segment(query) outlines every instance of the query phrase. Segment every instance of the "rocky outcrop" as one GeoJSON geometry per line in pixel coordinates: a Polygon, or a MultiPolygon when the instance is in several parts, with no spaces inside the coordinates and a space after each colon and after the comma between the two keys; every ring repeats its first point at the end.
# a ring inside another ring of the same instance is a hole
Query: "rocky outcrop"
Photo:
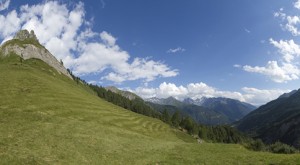
{"type": "Polygon", "coordinates": [[[17,39],[23,41],[27,39],[31,39],[37,41],[38,41],[38,40],[33,30],[30,31],[30,34],[28,30],[22,30],[18,32],[17,32],[15,36],[14,35],[14,39],[17,39]]]}
{"type": "Polygon", "coordinates": [[[26,30],[21,30],[21,31],[17,33],[14,39],[6,42],[0,47],[0,50],[5,57],[11,53],[14,53],[18,55],[24,59],[29,59],[34,58],[39,59],[43,61],[57,70],[58,72],[63,74],[67,76],[72,79],[72,77],[62,63],[57,60],[46,48],[39,44],[37,39],[33,31],[30,32],[30,33],[26,30]],[[22,42],[14,42],[13,40],[18,40],[22,42]],[[32,44],[30,43],[33,42],[32,44]]]}

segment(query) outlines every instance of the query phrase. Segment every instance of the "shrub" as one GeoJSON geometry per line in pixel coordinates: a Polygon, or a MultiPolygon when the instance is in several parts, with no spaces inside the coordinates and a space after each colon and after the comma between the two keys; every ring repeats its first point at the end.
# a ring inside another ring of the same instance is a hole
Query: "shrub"
{"type": "Polygon", "coordinates": [[[280,142],[276,142],[276,143],[270,145],[268,148],[269,151],[275,153],[279,153],[288,154],[297,153],[298,151],[297,149],[293,147],[286,144],[280,142]]]}
{"type": "Polygon", "coordinates": [[[248,143],[246,147],[251,150],[258,151],[264,151],[265,149],[265,145],[262,141],[261,139],[258,139],[254,140],[249,143],[248,143]]]}

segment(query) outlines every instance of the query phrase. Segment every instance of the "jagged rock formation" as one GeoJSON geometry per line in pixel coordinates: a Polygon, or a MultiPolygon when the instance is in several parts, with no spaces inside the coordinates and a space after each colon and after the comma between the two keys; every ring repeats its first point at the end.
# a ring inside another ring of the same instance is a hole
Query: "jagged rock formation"
{"type": "Polygon", "coordinates": [[[14,39],[18,39],[22,41],[23,41],[27,39],[31,39],[37,41],[38,41],[38,40],[33,30],[30,31],[30,34],[28,30],[22,30],[18,32],[14,37],[14,39]]]}
{"type": "Polygon", "coordinates": [[[21,57],[26,60],[27,59],[35,58],[43,61],[54,68],[55,69],[60,73],[61,73],[67,76],[72,79],[72,77],[62,63],[57,60],[46,48],[39,43],[34,31],[31,30],[30,34],[27,30],[21,30],[15,35],[14,39],[10,40],[6,42],[0,47],[0,51],[2,55],[7,56],[12,53],[13,53],[21,57]]]}

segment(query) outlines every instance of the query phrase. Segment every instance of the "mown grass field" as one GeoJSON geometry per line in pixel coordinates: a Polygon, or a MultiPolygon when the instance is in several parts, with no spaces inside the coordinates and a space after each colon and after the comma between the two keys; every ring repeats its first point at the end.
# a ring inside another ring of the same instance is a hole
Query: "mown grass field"
{"type": "Polygon", "coordinates": [[[0,58],[0,164],[131,164],[237,164],[300,164],[300,154],[288,155],[274,154],[263,152],[256,152],[250,151],[239,145],[223,144],[213,144],[207,143],[199,144],[192,137],[174,129],[158,120],[143,116],[118,107],[100,99],[89,89],[63,76],[39,60],[28,60],[21,63],[17,57],[13,56],[9,58],[0,58]]]}

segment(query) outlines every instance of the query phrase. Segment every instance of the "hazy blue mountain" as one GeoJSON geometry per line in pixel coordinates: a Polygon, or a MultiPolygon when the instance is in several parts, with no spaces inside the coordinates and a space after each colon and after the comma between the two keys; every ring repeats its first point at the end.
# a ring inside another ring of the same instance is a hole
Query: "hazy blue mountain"
{"type": "Polygon", "coordinates": [[[191,117],[196,121],[199,123],[212,125],[227,124],[231,123],[227,116],[223,114],[212,109],[190,103],[189,104],[186,100],[182,102],[173,97],[170,97],[166,98],[154,98],[146,99],[146,100],[150,106],[151,106],[156,110],[161,112],[165,109],[169,111],[171,114],[178,110],[182,115],[186,116],[187,115],[191,117]]]}
{"type": "Polygon", "coordinates": [[[165,110],[166,110],[172,115],[174,112],[179,111],[182,115],[183,116],[189,116],[195,120],[197,122],[202,124],[213,125],[229,124],[230,122],[228,119],[228,117],[220,113],[210,109],[200,106],[192,104],[178,103],[177,101],[176,105],[178,106],[168,104],[164,105],[165,104],[160,104],[149,102],[147,102],[153,109],[157,111],[162,112],[165,110]]]}

